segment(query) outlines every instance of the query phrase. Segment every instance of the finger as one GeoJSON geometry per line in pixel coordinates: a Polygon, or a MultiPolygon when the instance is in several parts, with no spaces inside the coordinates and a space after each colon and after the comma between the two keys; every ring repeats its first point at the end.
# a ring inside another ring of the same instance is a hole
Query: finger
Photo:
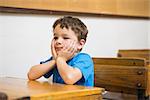
{"type": "Polygon", "coordinates": [[[73,41],[69,44],[68,49],[69,53],[70,52],[74,49],[75,45],[75,41],[73,41]]]}
{"type": "Polygon", "coordinates": [[[77,52],[77,44],[75,42],[74,48],[72,52],[77,52]]]}
{"type": "Polygon", "coordinates": [[[70,49],[73,43],[73,41],[69,41],[71,42],[67,45],[68,44],[64,45],[64,46],[62,50],[63,51],[64,51],[68,52],[70,49]]]}
{"type": "Polygon", "coordinates": [[[54,39],[53,39],[51,44],[51,48],[52,54],[54,58],[55,59],[57,55],[54,45],[54,39]]]}
{"type": "Polygon", "coordinates": [[[76,47],[76,42],[74,41],[69,50],[71,52],[73,52],[76,47]]]}
{"type": "Polygon", "coordinates": [[[53,54],[54,48],[54,40],[52,38],[51,46],[51,50],[53,54]]]}
{"type": "Polygon", "coordinates": [[[74,52],[73,53],[77,51],[77,43],[78,42],[74,41],[72,46],[70,50],[70,52],[74,52]]]}
{"type": "Polygon", "coordinates": [[[53,48],[53,42],[54,40],[52,38],[51,45],[51,51],[53,48]]]}

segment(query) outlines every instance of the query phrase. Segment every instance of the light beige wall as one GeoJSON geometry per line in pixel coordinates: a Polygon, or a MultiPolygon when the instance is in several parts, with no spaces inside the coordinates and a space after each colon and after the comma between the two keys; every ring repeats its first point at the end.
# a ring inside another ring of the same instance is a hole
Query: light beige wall
{"type": "MultiPolygon", "coordinates": [[[[0,75],[3,76],[12,76],[17,77],[26,78],[26,75],[31,65],[38,64],[40,61],[48,59],[50,56],[50,41],[52,38],[52,25],[55,20],[61,16],[51,15],[41,15],[19,14],[9,14],[3,13],[1,14],[0,15],[0,67],[1,67],[0,71],[0,75]]],[[[93,58],[94,56],[101,57],[115,57],[118,49],[128,49],[148,48],[148,38],[147,38],[150,31],[148,31],[148,25],[150,21],[142,19],[127,19],[121,18],[123,19],[114,18],[94,17],[90,17],[76,16],[79,17],[86,24],[89,30],[89,34],[88,37],[87,42],[82,52],[86,52],[89,53],[93,58]]]]}

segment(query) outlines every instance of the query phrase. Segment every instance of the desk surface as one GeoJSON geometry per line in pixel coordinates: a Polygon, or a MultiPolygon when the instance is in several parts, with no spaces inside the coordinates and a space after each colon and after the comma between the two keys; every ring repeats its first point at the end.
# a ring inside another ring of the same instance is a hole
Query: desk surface
{"type": "Polygon", "coordinates": [[[101,99],[101,95],[104,90],[103,88],[91,87],[80,86],[74,85],[68,85],[53,83],[44,82],[40,81],[30,81],[23,79],[8,77],[0,77],[0,92],[3,92],[7,94],[9,99],[28,98],[33,99],[33,100],[38,98],[39,99],[58,99],[69,99],[71,100],[71,98],[80,100],[81,99],[87,98],[96,99],[98,98],[101,99]]]}

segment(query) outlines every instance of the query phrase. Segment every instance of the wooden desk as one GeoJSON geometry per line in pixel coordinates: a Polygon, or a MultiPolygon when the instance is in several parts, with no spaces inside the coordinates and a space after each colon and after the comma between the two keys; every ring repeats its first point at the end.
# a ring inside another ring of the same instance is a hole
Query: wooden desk
{"type": "Polygon", "coordinates": [[[145,67],[146,66],[148,70],[148,78],[146,92],[146,96],[150,96],[150,49],[122,49],[118,50],[118,57],[134,58],[141,58],[145,59],[146,63],[145,67]]]}
{"type": "Polygon", "coordinates": [[[147,86],[146,95],[149,96],[150,99],[150,64],[147,66],[148,70],[148,81],[147,86]]]}
{"type": "Polygon", "coordinates": [[[120,57],[134,58],[141,58],[145,59],[147,64],[150,64],[150,49],[120,49],[119,51],[118,49],[118,53],[117,56],[120,57]]]}
{"type": "Polygon", "coordinates": [[[150,84],[149,86],[149,82],[148,78],[150,74],[146,65],[146,63],[145,59],[135,58],[93,58],[94,63],[95,79],[95,86],[99,86],[104,88],[108,91],[113,92],[123,93],[130,94],[136,94],[138,99],[139,100],[146,100],[143,98],[147,97],[148,99],[148,91],[150,84]]]}
{"type": "Polygon", "coordinates": [[[67,99],[68,100],[79,100],[83,99],[88,100],[86,99],[94,100],[96,99],[101,100],[102,98],[102,96],[101,95],[104,90],[103,88],[91,87],[80,86],[74,85],[66,85],[62,84],[52,83],[37,81],[30,81],[23,79],[8,77],[0,77],[0,92],[3,92],[7,94],[9,100],[10,99],[25,99],[38,100],[36,99],[45,100],[59,100],[59,99],[63,100],[67,99]]]}

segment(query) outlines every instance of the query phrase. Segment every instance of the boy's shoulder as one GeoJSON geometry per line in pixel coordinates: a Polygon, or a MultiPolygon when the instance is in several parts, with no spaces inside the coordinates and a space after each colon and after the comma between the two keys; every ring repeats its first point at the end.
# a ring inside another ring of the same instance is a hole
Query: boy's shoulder
{"type": "Polygon", "coordinates": [[[91,56],[89,54],[85,53],[79,53],[74,57],[90,57],[91,59],[91,56]]]}
{"type": "Polygon", "coordinates": [[[80,53],[76,54],[73,58],[73,60],[77,60],[78,59],[83,60],[87,60],[87,59],[91,60],[92,59],[90,55],[86,53],[80,53]]]}

